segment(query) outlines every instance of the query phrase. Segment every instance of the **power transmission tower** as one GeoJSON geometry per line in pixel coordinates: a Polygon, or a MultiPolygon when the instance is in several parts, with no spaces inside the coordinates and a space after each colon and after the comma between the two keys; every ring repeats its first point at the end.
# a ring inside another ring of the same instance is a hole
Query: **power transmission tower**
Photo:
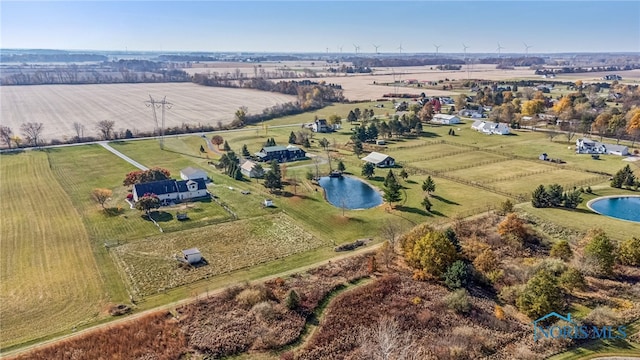
{"type": "Polygon", "coordinates": [[[166,101],[166,96],[160,101],[156,100],[149,94],[150,100],[145,102],[146,106],[151,108],[153,112],[153,115],[156,127],[159,129],[160,141],[160,148],[164,150],[164,140],[165,118],[165,109],[170,109],[173,104],[166,101]],[[161,124],[159,124],[156,109],[161,107],[161,124]]]}

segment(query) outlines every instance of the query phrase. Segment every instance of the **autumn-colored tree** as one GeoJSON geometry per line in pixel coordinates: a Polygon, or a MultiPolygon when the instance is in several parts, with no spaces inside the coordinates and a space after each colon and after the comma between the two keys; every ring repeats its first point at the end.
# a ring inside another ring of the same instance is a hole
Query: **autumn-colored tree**
{"type": "Polygon", "coordinates": [[[141,197],[139,198],[135,205],[136,209],[143,211],[148,215],[152,209],[156,209],[160,207],[160,200],[156,194],[146,193],[141,197]]]}
{"type": "Polygon", "coordinates": [[[611,120],[612,116],[611,114],[607,112],[603,112],[597,116],[595,120],[592,124],[592,129],[597,131],[600,136],[600,141],[602,141],[602,139],[609,127],[609,123],[611,120]]]}
{"type": "Polygon", "coordinates": [[[508,213],[512,213],[514,210],[514,204],[512,200],[508,199],[505,200],[505,201],[499,204],[498,209],[498,215],[503,216],[507,215],[508,213]]]}
{"type": "Polygon", "coordinates": [[[467,96],[464,94],[459,94],[459,95],[455,97],[455,106],[457,110],[464,110],[467,104],[467,96]]]}
{"type": "Polygon", "coordinates": [[[626,128],[626,132],[632,137],[632,143],[631,147],[634,147],[635,142],[640,134],[640,107],[635,107],[627,112],[626,119],[627,124],[626,128]]]}
{"type": "Polygon", "coordinates": [[[553,107],[553,111],[557,114],[555,115],[560,115],[566,112],[567,110],[572,109],[573,104],[570,97],[568,96],[563,96],[553,107]]]}
{"type": "Polygon", "coordinates": [[[522,104],[521,109],[522,115],[527,116],[533,116],[543,112],[544,110],[544,101],[542,100],[529,100],[527,101],[526,101],[522,104]]]}
{"type": "Polygon", "coordinates": [[[213,135],[211,139],[211,143],[217,146],[218,150],[220,148],[220,144],[221,146],[224,142],[224,139],[219,135],[213,135]]]}
{"type": "Polygon", "coordinates": [[[133,171],[127,174],[123,183],[124,186],[130,186],[136,184],[151,182],[155,181],[166,180],[170,178],[170,174],[169,170],[161,168],[153,168],[148,170],[139,170],[133,171]]]}
{"type": "Polygon", "coordinates": [[[569,268],[563,272],[560,276],[558,280],[560,285],[568,291],[572,291],[575,289],[581,290],[586,288],[586,282],[584,276],[578,269],[573,268],[569,268]]]}
{"type": "Polygon", "coordinates": [[[340,116],[336,114],[333,114],[328,117],[328,121],[330,125],[337,125],[341,124],[342,120],[341,116],[340,116]]]}
{"type": "Polygon", "coordinates": [[[94,200],[95,201],[100,204],[103,209],[105,208],[104,204],[111,198],[112,194],[112,190],[103,188],[97,188],[92,191],[91,195],[94,200]]]}
{"type": "Polygon", "coordinates": [[[493,271],[497,269],[499,262],[496,256],[494,251],[489,248],[484,250],[474,259],[473,264],[475,268],[484,273],[488,273],[493,271]]]}
{"type": "Polygon", "coordinates": [[[618,145],[621,138],[626,132],[626,119],[621,114],[613,115],[609,123],[609,130],[616,138],[618,145]]]}
{"type": "Polygon", "coordinates": [[[408,262],[411,266],[424,271],[432,275],[438,276],[442,275],[451,264],[456,261],[458,255],[454,245],[446,237],[442,231],[430,230],[423,236],[415,241],[412,248],[405,255],[408,262]]]}
{"type": "Polygon", "coordinates": [[[512,236],[518,240],[523,241],[527,238],[528,234],[528,230],[527,226],[523,220],[519,218],[517,214],[513,213],[509,213],[503,221],[498,224],[498,233],[502,236],[512,236]]]}
{"type": "Polygon", "coordinates": [[[418,113],[418,116],[421,122],[426,122],[430,121],[433,117],[433,106],[431,103],[427,102],[418,113]]]}

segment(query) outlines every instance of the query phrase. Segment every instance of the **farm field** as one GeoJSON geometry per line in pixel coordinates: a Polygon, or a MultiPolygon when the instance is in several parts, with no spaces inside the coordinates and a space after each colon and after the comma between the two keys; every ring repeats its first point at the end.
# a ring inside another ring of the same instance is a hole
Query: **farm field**
{"type": "Polygon", "coordinates": [[[93,255],[88,233],[83,224],[81,213],[74,208],[72,201],[58,182],[56,173],[50,169],[46,152],[33,152],[2,156],[0,163],[0,172],[2,179],[0,211],[3,215],[0,219],[0,251],[3,255],[0,270],[0,326],[2,330],[0,338],[0,349],[19,343],[70,329],[103,316],[103,312],[111,299],[106,291],[105,281],[93,255]]]}
{"type": "Polygon", "coordinates": [[[241,106],[247,106],[250,113],[260,112],[265,108],[281,103],[295,101],[295,96],[254,90],[207,87],[189,83],[166,83],[164,84],[119,84],[7,86],[0,93],[0,117],[3,121],[3,125],[8,126],[19,132],[20,125],[25,122],[40,122],[44,124],[43,136],[45,140],[71,138],[77,135],[72,124],[77,121],[85,126],[84,136],[97,136],[96,124],[102,120],[115,120],[115,130],[152,131],[155,127],[152,112],[145,104],[150,94],[156,99],[160,100],[165,96],[173,105],[171,109],[166,111],[165,120],[166,127],[178,127],[184,124],[207,124],[213,126],[219,121],[224,124],[230,123],[233,119],[235,111],[241,106]]]}
{"type": "Polygon", "coordinates": [[[130,278],[134,295],[139,296],[151,295],[166,289],[190,283],[203,278],[217,275],[275,260],[331,244],[308,233],[286,214],[277,213],[270,215],[175,233],[161,235],[114,248],[114,256],[130,278]],[[202,253],[207,265],[194,268],[181,267],[174,257],[181,254],[181,250],[197,247],[202,253]]]}

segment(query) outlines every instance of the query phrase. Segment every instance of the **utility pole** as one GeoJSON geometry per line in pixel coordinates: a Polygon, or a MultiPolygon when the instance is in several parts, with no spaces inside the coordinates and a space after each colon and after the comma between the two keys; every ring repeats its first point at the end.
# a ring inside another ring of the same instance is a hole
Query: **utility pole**
{"type": "Polygon", "coordinates": [[[150,101],[145,101],[146,106],[151,108],[153,112],[153,115],[156,126],[159,130],[160,140],[160,148],[164,150],[164,140],[165,118],[165,109],[170,109],[173,104],[166,101],[166,96],[160,101],[156,100],[149,94],[150,101]],[[156,108],[161,108],[161,125],[158,121],[156,108]]]}

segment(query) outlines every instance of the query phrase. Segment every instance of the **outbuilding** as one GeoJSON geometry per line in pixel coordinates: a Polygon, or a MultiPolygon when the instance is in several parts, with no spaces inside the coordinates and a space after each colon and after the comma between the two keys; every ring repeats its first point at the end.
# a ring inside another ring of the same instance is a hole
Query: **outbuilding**
{"type": "Polygon", "coordinates": [[[439,114],[435,114],[432,119],[431,122],[445,125],[458,124],[460,123],[460,118],[454,115],[439,114]]]}
{"type": "Polygon", "coordinates": [[[207,173],[203,170],[191,167],[187,167],[187,168],[181,170],[180,173],[180,177],[184,180],[194,180],[199,179],[205,180],[209,179],[207,173]]]}
{"type": "Polygon", "coordinates": [[[388,155],[376,152],[371,152],[371,153],[362,159],[362,160],[373,164],[378,167],[382,168],[387,167],[393,167],[395,164],[395,159],[388,155]]]}
{"type": "Polygon", "coordinates": [[[184,259],[190,264],[195,264],[201,261],[202,261],[202,255],[200,251],[196,248],[192,248],[190,249],[184,250],[182,251],[184,259]]]}

